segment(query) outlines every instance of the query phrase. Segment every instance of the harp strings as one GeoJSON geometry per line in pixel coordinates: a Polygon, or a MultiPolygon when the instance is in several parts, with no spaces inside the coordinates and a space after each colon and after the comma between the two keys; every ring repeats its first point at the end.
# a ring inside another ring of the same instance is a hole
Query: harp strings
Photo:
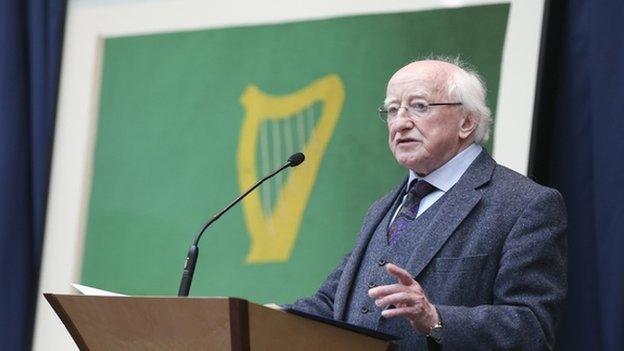
{"type": "MultiPolygon", "coordinates": [[[[259,149],[259,174],[266,174],[282,166],[284,161],[295,152],[302,150],[313,141],[313,132],[318,119],[314,103],[303,110],[299,111],[290,117],[281,119],[267,118],[260,124],[259,149]]],[[[292,182],[297,186],[297,180],[292,173],[281,173],[264,183],[260,190],[262,210],[266,220],[268,233],[273,236],[276,234],[274,220],[280,221],[279,217],[275,219],[271,214],[286,182],[286,177],[293,177],[292,182]]]]}

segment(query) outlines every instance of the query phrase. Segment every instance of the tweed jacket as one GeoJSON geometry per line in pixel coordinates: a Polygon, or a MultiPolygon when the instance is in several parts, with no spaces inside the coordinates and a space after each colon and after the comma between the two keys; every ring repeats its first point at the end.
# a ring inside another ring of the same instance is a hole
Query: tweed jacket
{"type": "MultiPolygon", "coordinates": [[[[567,223],[564,203],[560,194],[555,190],[541,186],[513,171],[497,164],[484,149],[460,179],[439,201],[444,201],[415,246],[405,267],[423,288],[428,298],[436,307],[443,324],[442,343],[444,350],[548,350],[554,347],[555,335],[567,289],[566,270],[566,245],[565,230],[567,223]]],[[[404,183],[371,205],[366,215],[352,251],[346,255],[313,296],[298,300],[290,307],[343,321],[350,306],[357,306],[356,298],[369,298],[351,296],[352,286],[372,234],[397,199],[405,185],[404,183]]],[[[385,330],[400,335],[421,334],[404,322],[405,330],[385,330]]],[[[423,342],[416,345],[400,345],[400,349],[419,349],[423,342]]]]}

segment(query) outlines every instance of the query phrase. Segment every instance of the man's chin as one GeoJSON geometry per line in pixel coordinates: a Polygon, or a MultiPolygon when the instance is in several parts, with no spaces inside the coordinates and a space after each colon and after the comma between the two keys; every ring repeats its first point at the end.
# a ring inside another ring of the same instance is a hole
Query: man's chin
{"type": "Polygon", "coordinates": [[[417,153],[404,153],[398,152],[394,154],[394,155],[397,162],[402,166],[413,171],[419,175],[423,176],[431,172],[427,167],[427,159],[421,155],[417,153]]]}
{"type": "Polygon", "coordinates": [[[421,159],[413,157],[398,157],[396,158],[398,163],[406,168],[413,170],[418,173],[420,173],[420,168],[422,168],[423,162],[421,159]]]}

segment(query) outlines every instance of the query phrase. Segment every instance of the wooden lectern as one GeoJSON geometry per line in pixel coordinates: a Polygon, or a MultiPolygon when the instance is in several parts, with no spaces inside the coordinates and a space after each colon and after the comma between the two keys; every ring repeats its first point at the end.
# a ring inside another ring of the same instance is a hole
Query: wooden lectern
{"type": "Polygon", "coordinates": [[[276,310],[235,298],[137,297],[122,297],[43,294],[70,333],[80,350],[104,351],[127,350],[178,350],[253,351],[263,350],[280,351],[339,351],[343,350],[388,351],[394,349],[394,344],[386,339],[347,329],[283,311],[276,310]]]}

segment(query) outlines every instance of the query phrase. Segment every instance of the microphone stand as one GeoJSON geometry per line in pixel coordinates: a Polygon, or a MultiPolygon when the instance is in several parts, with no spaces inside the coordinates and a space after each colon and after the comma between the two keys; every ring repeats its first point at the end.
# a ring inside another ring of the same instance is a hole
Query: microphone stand
{"type": "Polygon", "coordinates": [[[294,167],[303,162],[305,156],[301,153],[297,153],[292,155],[284,165],[270,174],[261,179],[252,186],[223,209],[216,214],[201,227],[188,251],[184,266],[184,267],[178,293],[178,296],[188,296],[192,282],[197,261],[199,253],[199,249],[198,244],[203,234],[208,227],[222,216],[226,212],[265,181],[271,178],[285,169],[289,167],[294,167]]]}

